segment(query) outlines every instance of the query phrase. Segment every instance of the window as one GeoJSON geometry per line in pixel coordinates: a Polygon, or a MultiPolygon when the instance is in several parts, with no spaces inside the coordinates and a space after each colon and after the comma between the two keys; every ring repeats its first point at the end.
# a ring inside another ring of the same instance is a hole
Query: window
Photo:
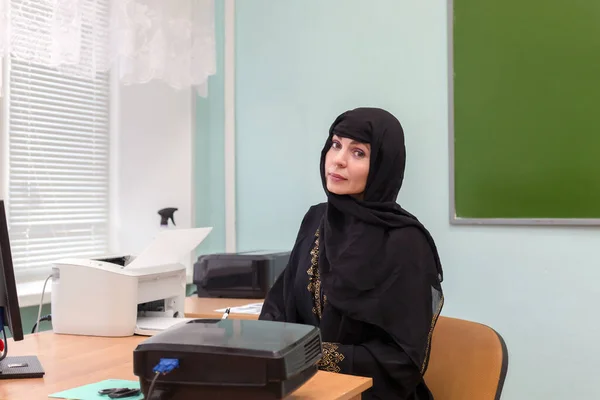
{"type": "MultiPolygon", "coordinates": [[[[19,282],[43,279],[49,274],[54,260],[67,257],[91,258],[107,253],[109,242],[109,120],[110,80],[108,74],[100,74],[93,78],[72,77],[57,70],[11,57],[7,62],[8,85],[5,94],[8,137],[8,218],[15,271],[19,282]]],[[[95,21],[84,26],[81,53],[92,53],[92,46],[99,46],[98,20],[104,28],[108,26],[108,8],[93,9],[95,21]]],[[[22,0],[11,0],[11,8],[20,7],[21,19],[25,14],[33,23],[47,17],[51,9],[42,2],[34,7],[22,0]]]]}

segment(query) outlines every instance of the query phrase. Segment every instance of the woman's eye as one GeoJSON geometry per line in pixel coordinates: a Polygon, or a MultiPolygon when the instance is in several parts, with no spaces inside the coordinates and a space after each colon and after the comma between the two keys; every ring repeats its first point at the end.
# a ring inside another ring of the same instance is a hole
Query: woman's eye
{"type": "Polygon", "coordinates": [[[363,158],[365,155],[365,153],[361,150],[355,150],[354,153],[355,156],[359,158],[363,158]]]}
{"type": "Polygon", "coordinates": [[[341,144],[339,142],[335,141],[332,143],[332,147],[337,149],[341,148],[341,144]]]}

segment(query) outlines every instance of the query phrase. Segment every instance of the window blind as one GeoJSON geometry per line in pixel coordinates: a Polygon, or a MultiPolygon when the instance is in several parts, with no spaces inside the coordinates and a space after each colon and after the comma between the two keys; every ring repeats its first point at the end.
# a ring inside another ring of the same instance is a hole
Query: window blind
{"type": "MultiPolygon", "coordinates": [[[[109,218],[109,123],[110,80],[108,74],[99,74],[94,77],[76,77],[42,65],[16,59],[12,56],[9,61],[8,120],[9,163],[8,186],[8,220],[15,272],[19,281],[43,279],[50,273],[53,262],[61,258],[70,257],[92,258],[108,252],[109,218]]],[[[108,26],[108,10],[94,10],[101,26],[108,26]]],[[[90,47],[98,45],[98,40],[82,40],[82,52],[92,53],[90,47]]],[[[97,23],[84,26],[91,38],[100,34],[97,23]]],[[[37,15],[50,11],[41,7],[28,10],[34,23],[37,15]]],[[[13,5],[20,2],[13,0],[13,5]]]]}

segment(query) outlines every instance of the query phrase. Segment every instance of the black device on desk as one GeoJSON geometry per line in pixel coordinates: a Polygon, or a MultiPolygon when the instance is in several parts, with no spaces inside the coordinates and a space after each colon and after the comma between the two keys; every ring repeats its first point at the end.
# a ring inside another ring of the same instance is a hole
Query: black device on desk
{"type": "Polygon", "coordinates": [[[134,373],[139,379],[144,398],[149,400],[220,399],[282,399],[306,382],[317,372],[316,362],[321,358],[321,342],[319,329],[313,326],[269,321],[222,319],[198,319],[179,324],[157,334],[138,345],[134,352],[134,373]]]}
{"type": "MultiPolygon", "coordinates": [[[[24,339],[15,277],[8,231],[8,225],[5,210],[4,201],[0,199],[0,339],[6,342],[6,328],[10,329],[14,341],[20,341],[24,339]]],[[[40,378],[44,376],[45,372],[38,358],[34,355],[28,356],[17,356],[7,357],[8,351],[8,343],[6,343],[4,349],[0,354],[0,379],[33,378],[40,378]]]]}
{"type": "Polygon", "coordinates": [[[254,251],[253,252],[212,254],[200,256],[194,267],[193,282],[197,287],[198,297],[250,298],[264,299],[275,281],[286,267],[290,256],[290,252],[276,252],[254,251]]]}

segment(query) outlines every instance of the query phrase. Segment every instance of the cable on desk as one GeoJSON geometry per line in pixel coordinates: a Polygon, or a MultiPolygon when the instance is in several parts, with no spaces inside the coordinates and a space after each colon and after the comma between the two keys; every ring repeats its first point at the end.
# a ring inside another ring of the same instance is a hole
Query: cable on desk
{"type": "Polygon", "coordinates": [[[156,372],[156,373],[152,381],[148,391],[148,397],[147,395],[148,400],[151,400],[152,398],[152,393],[157,379],[160,375],[160,372],[156,372]]]}
{"type": "Polygon", "coordinates": [[[38,322],[35,323],[33,327],[31,332],[32,334],[35,333],[37,327],[39,322],[50,321],[52,321],[51,313],[40,318],[38,322]]]}
{"type": "Polygon", "coordinates": [[[42,292],[39,305],[38,314],[34,328],[31,333],[37,333],[39,329],[39,325],[40,321],[42,307],[43,303],[43,299],[45,291],[46,285],[49,279],[52,278],[53,274],[50,274],[46,279],[44,283],[42,292]]]}
{"type": "Polygon", "coordinates": [[[157,380],[160,375],[165,375],[169,373],[174,369],[179,367],[179,360],[170,358],[162,358],[157,365],[153,368],[153,372],[155,372],[155,375],[151,382],[148,392],[147,399],[152,400],[152,394],[157,380]]]}

